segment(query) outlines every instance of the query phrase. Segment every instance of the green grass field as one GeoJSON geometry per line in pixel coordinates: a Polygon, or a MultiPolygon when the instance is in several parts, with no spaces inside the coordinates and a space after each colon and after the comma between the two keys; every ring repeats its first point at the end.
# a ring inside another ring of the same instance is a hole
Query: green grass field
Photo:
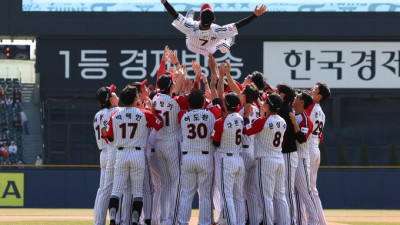
{"type": "MultiPolygon", "coordinates": [[[[3,225],[86,225],[93,224],[93,209],[34,209],[8,208],[0,210],[0,224],[3,225]]],[[[400,210],[325,210],[325,212],[329,225],[391,225],[400,224],[400,210]]],[[[191,225],[197,224],[198,210],[193,210],[192,215],[191,225]]]]}

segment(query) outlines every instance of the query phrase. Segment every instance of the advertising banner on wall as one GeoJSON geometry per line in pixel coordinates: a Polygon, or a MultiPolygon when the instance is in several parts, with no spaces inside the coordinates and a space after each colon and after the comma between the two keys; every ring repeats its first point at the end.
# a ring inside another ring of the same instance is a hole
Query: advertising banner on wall
{"type": "Polygon", "coordinates": [[[0,173],[0,207],[4,206],[7,207],[15,206],[22,207],[24,206],[24,174],[22,173],[0,173]]]}
{"type": "Polygon", "coordinates": [[[372,88],[377,89],[400,88],[400,42],[264,42],[264,73],[268,78],[268,82],[273,85],[284,82],[292,85],[296,87],[308,88],[314,86],[317,81],[321,81],[325,82],[332,88],[372,88]]]}
{"type": "MultiPolygon", "coordinates": [[[[39,39],[37,43],[37,63],[36,67],[37,71],[40,75],[41,89],[43,93],[56,92],[95,92],[99,87],[112,84],[117,84],[122,88],[127,84],[136,81],[141,81],[148,78],[149,84],[155,84],[155,80],[166,43],[167,45],[176,52],[181,64],[187,66],[189,77],[194,78],[193,70],[191,66],[192,60],[199,62],[203,68],[203,72],[208,76],[211,74],[208,68],[208,58],[201,55],[192,53],[186,48],[184,39],[146,39],[39,39]]],[[[228,59],[231,64],[231,75],[236,79],[242,79],[254,70],[262,71],[262,41],[248,40],[240,40],[240,44],[234,45],[228,53],[224,55],[219,53],[213,54],[219,64],[228,59]]]]}
{"type": "MultiPolygon", "coordinates": [[[[159,0],[23,0],[23,11],[48,12],[162,12],[166,10],[159,0]]],[[[400,11],[400,3],[396,0],[387,0],[383,2],[376,0],[330,0],[329,2],[322,0],[287,0],[283,1],[271,0],[261,2],[268,5],[268,11],[273,12],[396,12],[400,11]]],[[[256,5],[262,4],[259,0],[208,0],[207,3],[211,5],[214,11],[221,12],[252,12],[256,5]]],[[[171,5],[178,11],[186,11],[192,8],[199,11],[204,1],[194,0],[190,1],[184,0],[170,0],[171,5]]]]}

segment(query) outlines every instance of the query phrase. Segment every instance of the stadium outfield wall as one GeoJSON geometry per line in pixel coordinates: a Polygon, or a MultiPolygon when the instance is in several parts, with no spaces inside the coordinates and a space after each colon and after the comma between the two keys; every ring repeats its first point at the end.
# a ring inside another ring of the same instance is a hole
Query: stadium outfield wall
{"type": "MultiPolygon", "coordinates": [[[[0,190],[1,194],[0,207],[7,207],[17,202],[22,203],[17,207],[36,208],[92,208],[98,187],[99,175],[99,170],[91,168],[37,169],[9,169],[1,168],[0,177],[13,173],[13,177],[7,180],[9,185],[1,185],[0,190]],[[14,174],[23,175],[21,181],[13,183],[17,176],[14,174]]],[[[400,187],[400,169],[320,169],[318,181],[319,194],[322,202],[325,209],[396,209],[400,208],[400,195],[396,194],[400,187]],[[386,183],[391,185],[382,185],[386,183]]],[[[198,201],[197,197],[193,204],[193,208],[198,208],[198,201]]]]}

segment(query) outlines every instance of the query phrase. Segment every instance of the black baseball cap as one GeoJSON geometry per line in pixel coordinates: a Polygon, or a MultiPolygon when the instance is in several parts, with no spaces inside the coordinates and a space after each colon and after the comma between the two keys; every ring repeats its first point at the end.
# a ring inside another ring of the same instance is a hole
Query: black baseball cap
{"type": "Polygon", "coordinates": [[[116,88],[116,86],[112,84],[110,87],[106,87],[106,86],[99,88],[96,94],[96,98],[102,106],[107,108],[111,105],[110,101],[111,93],[115,92],[116,88]]]}
{"type": "Polygon", "coordinates": [[[160,76],[160,77],[157,82],[158,88],[162,91],[167,90],[173,83],[172,77],[164,74],[165,75],[160,76]]]}
{"type": "Polygon", "coordinates": [[[236,111],[236,109],[240,103],[240,100],[237,94],[233,92],[229,92],[231,93],[226,94],[224,100],[228,110],[232,112],[235,111],[236,111]]]}
{"type": "Polygon", "coordinates": [[[281,107],[283,102],[282,101],[282,100],[279,95],[278,95],[274,93],[272,93],[272,94],[268,96],[266,101],[264,102],[267,104],[276,111],[281,107]]]}

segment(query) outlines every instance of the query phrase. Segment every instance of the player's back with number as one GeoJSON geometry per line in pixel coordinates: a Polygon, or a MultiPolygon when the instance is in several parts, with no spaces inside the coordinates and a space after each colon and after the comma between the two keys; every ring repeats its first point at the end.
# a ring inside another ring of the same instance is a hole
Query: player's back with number
{"type": "Polygon", "coordinates": [[[240,153],[242,150],[242,144],[241,144],[243,125],[243,118],[237,113],[231,113],[224,117],[223,117],[216,122],[214,129],[215,134],[212,135],[212,140],[220,142],[220,146],[218,148],[218,152],[229,153],[240,153]]]}
{"type": "Polygon", "coordinates": [[[313,130],[308,139],[309,147],[314,148],[318,148],[321,140],[323,136],[322,137],[322,133],[325,123],[325,115],[320,105],[321,104],[315,104],[311,105],[309,109],[307,110],[309,114],[313,126],[313,130]]]}
{"type": "Polygon", "coordinates": [[[257,120],[252,124],[246,125],[245,133],[253,134],[257,130],[261,130],[255,134],[255,158],[261,158],[265,157],[274,158],[282,158],[282,154],[281,152],[282,148],[282,144],[284,133],[286,129],[286,124],[285,120],[278,115],[269,115],[271,116],[264,117],[257,120]]]}
{"type": "Polygon", "coordinates": [[[107,136],[114,139],[114,146],[119,147],[140,147],[145,148],[147,144],[147,138],[149,131],[149,127],[154,127],[157,129],[161,129],[162,123],[149,111],[145,110],[141,110],[135,107],[131,107],[127,108],[124,108],[114,114],[111,118],[109,125],[110,127],[107,136]]]}
{"type": "Polygon", "coordinates": [[[154,107],[163,120],[163,128],[158,131],[156,136],[156,140],[176,140],[180,139],[181,135],[181,130],[179,125],[177,116],[181,109],[185,108],[182,104],[187,104],[182,96],[172,98],[168,95],[164,94],[158,94],[153,98],[153,103],[154,107]]]}
{"type": "Polygon", "coordinates": [[[214,147],[210,138],[216,119],[213,113],[207,110],[198,109],[188,112],[181,111],[180,116],[180,121],[182,130],[183,140],[183,149],[188,152],[192,152],[205,151],[212,152],[214,147]]]}
{"type": "Polygon", "coordinates": [[[102,109],[98,112],[96,114],[94,118],[93,124],[95,133],[96,141],[99,150],[103,149],[107,147],[107,145],[106,141],[102,137],[101,131],[103,119],[109,109],[105,108],[103,109],[102,109]]]}

